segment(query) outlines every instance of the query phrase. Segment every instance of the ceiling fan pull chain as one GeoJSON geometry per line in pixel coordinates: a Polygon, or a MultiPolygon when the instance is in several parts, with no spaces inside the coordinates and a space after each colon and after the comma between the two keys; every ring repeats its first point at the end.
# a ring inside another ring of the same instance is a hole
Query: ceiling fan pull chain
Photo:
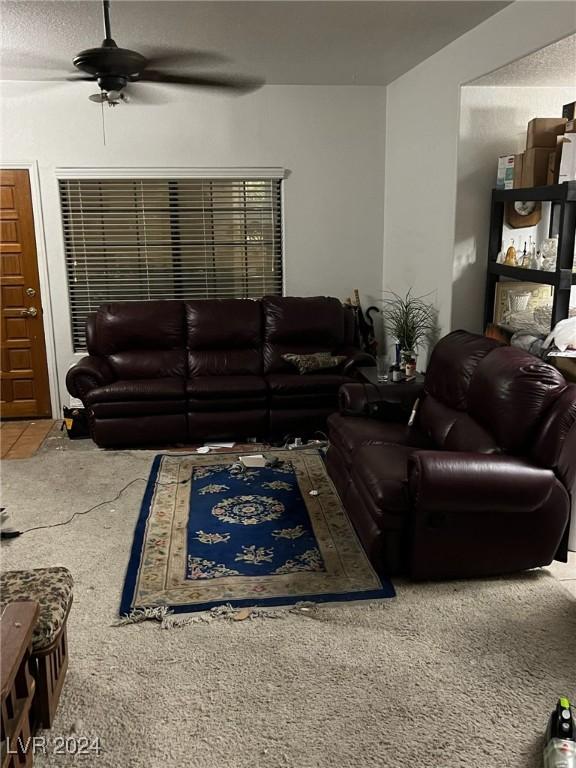
{"type": "Polygon", "coordinates": [[[106,146],[106,134],[105,125],[104,106],[104,102],[102,99],[101,104],[102,125],[103,145],[104,146],[106,146]]]}

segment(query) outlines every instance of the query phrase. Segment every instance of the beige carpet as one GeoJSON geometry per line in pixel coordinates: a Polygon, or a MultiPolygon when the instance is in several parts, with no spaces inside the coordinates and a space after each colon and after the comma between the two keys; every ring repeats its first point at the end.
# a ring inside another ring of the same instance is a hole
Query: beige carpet
{"type": "MultiPolygon", "coordinates": [[[[34,765],[100,768],[445,768],[540,768],[541,733],[556,696],[576,694],[576,601],[546,572],[506,579],[434,585],[399,585],[397,599],[322,607],[308,613],[283,613],[284,618],[198,624],[163,631],[154,623],[112,628],[144,482],[129,489],[121,499],[64,527],[28,534],[2,548],[2,568],[67,565],[76,580],[74,607],[69,621],[70,668],[52,735],[99,736],[104,750],[100,757],[37,756],[34,765]]],[[[21,527],[65,519],[71,512],[111,497],[133,477],[147,477],[153,454],[143,452],[105,453],[55,438],[34,457],[3,465],[3,503],[13,515],[9,523],[21,527]]]]}

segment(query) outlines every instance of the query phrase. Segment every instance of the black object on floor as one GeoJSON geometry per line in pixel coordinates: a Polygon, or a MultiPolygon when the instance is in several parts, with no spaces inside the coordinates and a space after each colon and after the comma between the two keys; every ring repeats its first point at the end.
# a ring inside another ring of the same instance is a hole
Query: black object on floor
{"type": "Polygon", "coordinates": [[[65,428],[70,439],[84,439],[90,437],[88,423],[87,411],[83,408],[71,408],[63,406],[64,422],[63,428],[65,428]]]}

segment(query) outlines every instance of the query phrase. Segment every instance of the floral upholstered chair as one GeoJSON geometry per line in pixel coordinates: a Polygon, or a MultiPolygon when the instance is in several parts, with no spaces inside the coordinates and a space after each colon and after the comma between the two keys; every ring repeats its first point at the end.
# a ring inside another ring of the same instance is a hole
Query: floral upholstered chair
{"type": "Polygon", "coordinates": [[[38,602],[40,608],[38,617],[32,633],[32,650],[30,668],[36,683],[36,689],[31,713],[32,731],[42,728],[51,728],[62,688],[68,664],[68,653],[66,629],[67,621],[73,597],[73,581],[71,573],[64,567],[50,567],[37,569],[16,571],[7,571],[0,574],[0,610],[4,610],[11,603],[30,601],[38,602]]]}

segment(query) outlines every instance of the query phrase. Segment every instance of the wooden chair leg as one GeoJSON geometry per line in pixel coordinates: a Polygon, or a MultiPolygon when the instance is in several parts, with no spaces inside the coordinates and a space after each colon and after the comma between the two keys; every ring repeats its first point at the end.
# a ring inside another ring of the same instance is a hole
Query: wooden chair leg
{"type": "Polygon", "coordinates": [[[67,623],[66,620],[59,634],[53,643],[48,648],[34,652],[32,668],[36,683],[36,692],[33,708],[33,720],[35,728],[47,729],[52,727],[53,722],[67,670],[68,663],[67,623]]]}

